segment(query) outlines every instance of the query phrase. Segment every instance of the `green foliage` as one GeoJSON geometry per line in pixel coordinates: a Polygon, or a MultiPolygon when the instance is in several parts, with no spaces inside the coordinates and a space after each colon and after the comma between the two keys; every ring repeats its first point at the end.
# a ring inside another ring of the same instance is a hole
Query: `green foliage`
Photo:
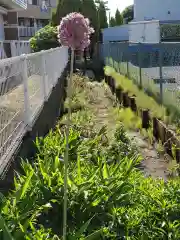
{"type": "Polygon", "coordinates": [[[99,2],[97,12],[98,10],[98,18],[100,30],[108,27],[107,16],[106,12],[107,8],[106,5],[107,3],[103,1],[97,1],[99,2]]]}
{"type": "Polygon", "coordinates": [[[134,16],[134,5],[129,5],[131,6],[126,7],[122,13],[122,15],[123,19],[127,19],[127,22],[129,22],[133,20],[134,16]]]}
{"type": "Polygon", "coordinates": [[[110,27],[112,27],[116,26],[116,21],[114,17],[111,17],[110,20],[110,27]]]}
{"type": "Polygon", "coordinates": [[[117,27],[118,26],[123,24],[123,19],[119,10],[117,8],[115,15],[115,19],[117,27]]]}
{"type": "MultiPolygon", "coordinates": [[[[115,133],[113,138],[109,139],[106,130],[106,125],[97,131],[92,113],[85,109],[72,114],[72,123],[70,131],[69,144],[68,188],[67,239],[72,240],[79,239],[83,240],[128,239],[132,240],[139,239],[152,239],[157,240],[168,239],[173,240],[180,239],[180,207],[179,178],[170,180],[166,183],[160,179],[145,178],[138,168],[141,158],[128,138],[122,125],[117,126],[115,133]]],[[[57,126],[57,128],[44,138],[37,139],[36,144],[38,152],[33,165],[26,161],[22,162],[23,175],[17,174],[14,182],[15,188],[6,198],[1,196],[0,208],[1,212],[0,223],[0,239],[4,240],[9,239],[42,240],[51,239],[49,240],[62,239],[63,206],[64,186],[64,163],[63,159],[65,147],[65,132],[66,126],[61,124],[66,120],[66,116],[57,126]]],[[[83,89],[84,83],[77,82],[78,88],[83,89]]]]}
{"type": "Polygon", "coordinates": [[[90,1],[82,0],[82,7],[81,7],[82,9],[81,10],[82,14],[88,18],[89,18],[90,21],[96,32],[98,29],[98,19],[97,10],[94,0],[88,0],[90,1]]]}
{"type": "Polygon", "coordinates": [[[180,25],[178,24],[163,24],[162,26],[161,24],[160,30],[161,38],[164,40],[175,40],[179,39],[180,35],[180,25]]]}
{"type": "Polygon", "coordinates": [[[141,129],[142,125],[142,121],[140,117],[139,117],[129,108],[122,108],[120,109],[116,109],[115,112],[116,110],[117,120],[118,120],[123,123],[123,127],[124,126],[126,130],[136,130],[141,129]]]}
{"type": "Polygon", "coordinates": [[[152,116],[159,118],[163,120],[166,118],[166,111],[165,107],[159,104],[155,101],[153,97],[148,96],[143,90],[139,89],[137,85],[131,80],[116,72],[115,71],[112,67],[107,66],[106,68],[105,66],[105,74],[109,75],[107,76],[111,76],[115,79],[117,88],[119,86],[131,96],[135,95],[136,97],[136,103],[138,107],[138,108],[145,109],[149,109],[151,112],[152,116]]]}
{"type": "Polygon", "coordinates": [[[59,45],[59,43],[57,37],[57,27],[53,27],[49,25],[46,26],[38,31],[35,35],[35,36],[30,39],[30,41],[31,47],[34,52],[37,52],[42,50],[46,50],[52,48],[58,47],[59,45]]]}
{"type": "Polygon", "coordinates": [[[110,24],[109,22],[110,27],[118,26],[123,24],[123,19],[121,15],[119,10],[117,8],[115,15],[115,17],[111,17],[110,20],[110,24]]]}
{"type": "Polygon", "coordinates": [[[58,26],[62,18],[63,17],[64,17],[68,14],[72,12],[81,12],[81,9],[82,5],[81,0],[75,0],[77,1],[71,0],[58,0],[58,4],[56,10],[52,15],[52,22],[53,26],[58,26]]]}
{"type": "MultiPolygon", "coordinates": [[[[135,151],[131,152],[131,145],[122,126],[118,126],[113,143],[103,141],[103,136],[107,134],[104,127],[97,133],[93,133],[93,137],[83,138],[84,127],[75,130],[80,115],[76,114],[73,115],[73,127],[71,130],[69,144],[70,144],[68,190],[68,239],[97,239],[167,239],[179,239],[180,235],[179,227],[180,221],[180,209],[179,180],[170,181],[166,184],[160,180],[145,179],[141,173],[135,168],[140,160],[135,151]]],[[[15,183],[15,189],[1,205],[1,213],[6,222],[7,232],[17,239],[50,239],[61,239],[62,233],[62,218],[64,175],[64,164],[62,158],[65,146],[64,130],[57,128],[56,131],[50,133],[45,139],[37,140],[36,144],[39,150],[39,153],[33,167],[27,162],[23,162],[22,166],[25,174],[16,176],[15,183]]]]}

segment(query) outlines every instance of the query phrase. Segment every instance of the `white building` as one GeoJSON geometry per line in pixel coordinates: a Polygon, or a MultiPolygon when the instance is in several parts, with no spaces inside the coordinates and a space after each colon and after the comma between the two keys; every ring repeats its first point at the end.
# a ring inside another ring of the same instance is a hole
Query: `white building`
{"type": "Polygon", "coordinates": [[[103,38],[103,43],[112,42],[123,41],[127,41],[129,40],[128,25],[121,25],[123,26],[110,27],[102,30],[103,38]]]}
{"type": "Polygon", "coordinates": [[[36,31],[48,24],[50,19],[51,19],[53,9],[55,9],[57,4],[57,0],[15,0],[18,1],[26,1],[26,9],[15,9],[10,11],[6,17],[4,17],[5,23],[5,39],[8,40],[30,40],[28,39],[35,35],[36,31]]]}
{"type": "Polygon", "coordinates": [[[4,16],[6,16],[7,15],[9,11],[22,9],[26,9],[27,5],[27,0],[0,0],[0,39],[1,41],[5,39],[4,28],[4,16]]]}
{"type": "Polygon", "coordinates": [[[140,21],[153,20],[151,19],[162,21],[166,20],[164,21],[180,20],[180,0],[134,0],[134,21],[140,21]]]}
{"type": "Polygon", "coordinates": [[[109,28],[103,30],[103,42],[114,41],[123,41],[128,40],[131,42],[139,42],[154,43],[158,43],[164,41],[180,41],[180,0],[134,0],[134,17],[133,21],[126,25],[109,28]]]}

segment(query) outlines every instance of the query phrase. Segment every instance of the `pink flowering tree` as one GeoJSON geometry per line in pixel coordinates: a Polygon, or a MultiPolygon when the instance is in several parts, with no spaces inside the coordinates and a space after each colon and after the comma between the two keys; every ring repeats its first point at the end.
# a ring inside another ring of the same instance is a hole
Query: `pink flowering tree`
{"type": "Polygon", "coordinates": [[[68,83],[67,95],[68,101],[68,112],[66,128],[66,149],[64,157],[65,174],[64,175],[64,201],[63,228],[63,240],[66,240],[67,230],[67,194],[68,186],[67,182],[68,176],[68,166],[69,144],[69,133],[71,122],[71,113],[72,89],[71,91],[72,83],[73,68],[74,62],[74,50],[79,50],[84,51],[84,49],[88,47],[90,43],[90,36],[94,31],[94,29],[90,27],[90,24],[89,19],[85,18],[82,14],[74,12],[69,14],[61,20],[60,24],[58,27],[58,36],[60,43],[64,46],[71,48],[71,62],[70,77],[68,83]]]}
{"type": "Polygon", "coordinates": [[[71,13],[69,14],[61,20],[60,24],[58,27],[58,36],[61,44],[65,46],[67,46],[74,50],[83,50],[90,45],[90,36],[94,31],[94,29],[90,27],[90,24],[89,19],[85,18],[82,14],[78,13],[74,12],[76,13],[71,13]]]}

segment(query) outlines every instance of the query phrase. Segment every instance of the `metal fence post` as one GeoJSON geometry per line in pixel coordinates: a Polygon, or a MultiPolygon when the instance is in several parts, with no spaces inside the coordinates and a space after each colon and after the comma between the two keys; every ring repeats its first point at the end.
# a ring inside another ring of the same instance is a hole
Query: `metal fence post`
{"type": "Polygon", "coordinates": [[[160,44],[159,57],[159,70],[160,84],[160,101],[162,105],[163,101],[163,77],[162,68],[163,64],[162,59],[163,61],[162,55],[163,57],[162,50],[162,44],[160,44]]]}
{"type": "Polygon", "coordinates": [[[108,61],[108,65],[111,66],[110,57],[111,59],[111,46],[109,41],[108,43],[108,56],[109,54],[108,61]]]}
{"type": "Polygon", "coordinates": [[[22,74],[23,78],[24,94],[24,121],[27,127],[27,129],[29,132],[32,128],[31,113],[30,100],[28,84],[28,76],[27,59],[25,53],[22,58],[22,74]]]}
{"type": "Polygon", "coordinates": [[[116,57],[116,71],[119,72],[119,43],[117,43],[116,48],[117,49],[116,52],[117,50],[116,57]]]}
{"type": "Polygon", "coordinates": [[[42,102],[47,101],[46,86],[46,64],[44,54],[44,50],[42,50],[41,53],[41,67],[42,71],[41,84],[41,92],[43,100],[44,101],[42,102]]]}
{"type": "Polygon", "coordinates": [[[115,68],[115,56],[114,52],[115,46],[113,42],[113,54],[112,58],[113,62],[113,68],[115,68]]]}
{"type": "Polygon", "coordinates": [[[139,43],[138,52],[138,58],[139,72],[139,84],[141,88],[142,86],[142,56],[141,52],[142,48],[141,47],[141,43],[139,43]]]}
{"type": "Polygon", "coordinates": [[[120,57],[119,68],[119,72],[121,75],[122,71],[122,66],[123,54],[122,47],[120,47],[120,57]]]}
{"type": "Polygon", "coordinates": [[[15,57],[16,55],[16,45],[15,41],[11,41],[10,43],[11,53],[11,57],[15,57]]]}
{"type": "Polygon", "coordinates": [[[129,74],[129,54],[130,56],[129,51],[129,43],[128,46],[126,50],[127,52],[127,74],[126,72],[128,79],[130,77],[129,74]]]}

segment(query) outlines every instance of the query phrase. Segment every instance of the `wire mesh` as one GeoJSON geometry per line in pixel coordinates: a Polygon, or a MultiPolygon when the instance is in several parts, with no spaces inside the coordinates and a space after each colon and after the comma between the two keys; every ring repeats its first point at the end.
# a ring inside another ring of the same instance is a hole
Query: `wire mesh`
{"type": "Polygon", "coordinates": [[[127,55],[128,53],[127,59],[128,57],[129,61],[127,61],[128,67],[127,71],[128,71],[127,75],[135,82],[139,85],[141,84],[140,82],[139,65],[139,45],[135,44],[129,44],[127,51],[128,52],[127,55]]]}
{"type": "Polygon", "coordinates": [[[1,168],[5,163],[5,156],[11,152],[12,148],[14,148],[17,142],[21,139],[25,129],[25,126],[23,121],[24,105],[24,91],[23,86],[22,67],[22,63],[21,58],[14,58],[6,60],[7,59],[1,60],[0,67],[0,162],[1,168]]]}
{"type": "Polygon", "coordinates": [[[174,43],[176,44],[169,43],[165,43],[161,45],[162,57],[162,65],[163,85],[163,102],[176,108],[180,109],[180,43],[174,43]]]}
{"type": "Polygon", "coordinates": [[[13,154],[17,148],[26,132],[30,130],[28,125],[32,126],[39,114],[44,102],[48,99],[53,87],[57,84],[58,80],[62,73],[68,62],[68,48],[64,47],[54,49],[40,52],[2,60],[0,62],[0,175],[2,173],[10,161],[13,154]]]}
{"type": "Polygon", "coordinates": [[[119,72],[124,75],[128,75],[132,79],[146,91],[151,93],[166,105],[174,106],[179,112],[180,106],[180,43],[159,43],[155,44],[147,43],[130,43],[107,43],[103,45],[103,55],[104,59],[110,58],[113,63],[112,64],[114,67],[114,62],[118,63],[119,68],[119,72]]]}
{"type": "Polygon", "coordinates": [[[33,121],[39,110],[43,104],[43,100],[44,101],[41,89],[41,85],[43,76],[42,61],[42,55],[39,55],[34,54],[30,55],[27,55],[27,61],[26,59],[27,64],[27,68],[28,86],[28,91],[30,106],[30,112],[32,120],[33,121]]]}

